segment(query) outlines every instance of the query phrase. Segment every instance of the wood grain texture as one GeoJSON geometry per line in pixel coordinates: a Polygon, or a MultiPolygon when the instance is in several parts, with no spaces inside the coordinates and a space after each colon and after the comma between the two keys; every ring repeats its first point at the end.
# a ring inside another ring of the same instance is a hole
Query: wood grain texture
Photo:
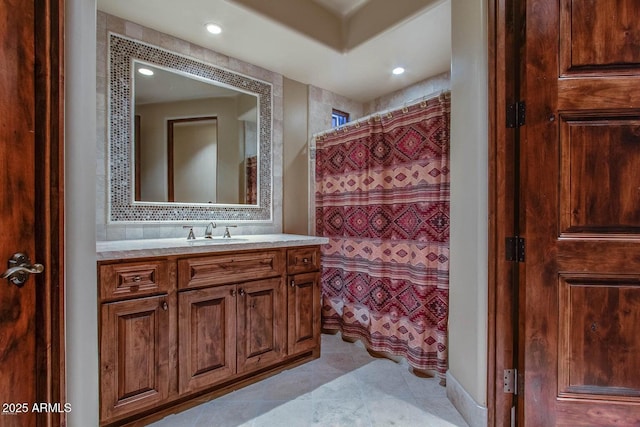
{"type": "MultiPolygon", "coordinates": [[[[36,187],[36,251],[33,258],[47,267],[36,280],[37,293],[36,326],[37,371],[36,376],[36,398],[38,402],[66,403],[65,321],[64,222],[64,30],[65,4],[63,0],[35,0],[35,55],[36,153],[35,157],[36,187]]],[[[66,425],[66,413],[50,412],[37,415],[39,425],[53,426],[66,425]]]]}
{"type": "Polygon", "coordinates": [[[632,36],[640,30],[640,24],[633,12],[638,7],[625,0],[595,0],[582,2],[567,0],[528,0],[527,5],[527,29],[525,46],[527,119],[522,160],[525,165],[523,192],[527,254],[525,269],[524,332],[524,425],[542,426],[569,425],[637,425],[640,418],[640,400],[635,396],[637,363],[637,339],[631,332],[631,324],[637,321],[637,276],[640,271],[640,249],[637,225],[638,154],[635,146],[640,99],[635,93],[640,84],[640,51],[635,40],[632,58],[626,42],[607,38],[625,31],[632,36]]]}
{"type": "MultiPolygon", "coordinates": [[[[0,271],[4,272],[8,261],[15,252],[25,252],[33,259],[36,250],[35,219],[35,132],[36,128],[35,97],[35,30],[34,1],[9,1],[0,3],[0,16],[5,17],[1,30],[2,47],[0,51],[0,62],[3,66],[0,83],[0,138],[0,218],[2,231],[0,235],[0,271]]],[[[34,402],[36,398],[37,353],[36,348],[36,279],[32,277],[20,288],[3,279],[0,285],[0,364],[2,371],[0,378],[0,402],[34,402]]],[[[8,426],[36,426],[36,415],[29,410],[15,414],[0,416],[0,422],[8,426]]]]}
{"type": "Polygon", "coordinates": [[[175,326],[170,323],[171,316],[166,295],[102,304],[100,353],[101,395],[101,420],[104,422],[122,417],[163,403],[169,395],[169,375],[170,329],[175,326]]]}
{"type": "Polygon", "coordinates": [[[640,229],[640,148],[640,121],[636,114],[628,117],[610,116],[600,113],[598,118],[582,117],[574,115],[562,116],[560,134],[562,178],[560,200],[562,213],[561,224],[561,233],[586,232],[609,234],[614,233],[637,233],[640,229]]]}
{"type": "Polygon", "coordinates": [[[172,283],[169,279],[169,263],[164,259],[158,259],[149,261],[103,264],[99,265],[99,280],[100,286],[99,293],[103,302],[107,301],[123,299],[163,293],[167,293],[173,288],[172,283]]]}
{"type": "Polygon", "coordinates": [[[285,270],[285,255],[283,250],[264,250],[266,251],[235,253],[207,257],[182,259],[178,261],[178,289],[184,289],[230,283],[236,283],[248,280],[278,276],[285,270]]]}
{"type": "Polygon", "coordinates": [[[144,282],[168,293],[147,297],[140,289],[126,292],[113,301],[112,292],[98,293],[105,297],[99,301],[101,309],[100,342],[101,392],[101,426],[144,425],[139,419],[147,419],[154,412],[167,414],[174,408],[186,408],[208,396],[219,395],[283,369],[320,356],[320,289],[316,262],[304,262],[304,258],[320,251],[317,246],[284,249],[213,254],[194,258],[177,256],[98,262],[100,288],[114,288],[114,283],[127,286],[144,282]],[[315,271],[294,276],[300,285],[300,292],[288,293],[286,259],[301,261],[305,269],[315,271]],[[297,336],[298,344],[288,351],[288,335],[297,336]],[[247,279],[247,272],[253,272],[259,277],[263,275],[272,277],[247,279]],[[162,359],[155,364],[152,356],[159,353],[162,359]],[[192,287],[190,281],[195,274],[198,286],[192,287]]]}
{"type": "Polygon", "coordinates": [[[607,70],[636,67],[639,65],[637,49],[640,44],[640,30],[636,21],[640,13],[640,3],[634,0],[563,0],[561,4],[561,31],[564,36],[560,39],[562,56],[562,69],[566,71],[575,71],[595,69],[599,74],[603,68],[607,70]]]}
{"type": "Polygon", "coordinates": [[[640,305],[640,277],[636,276],[579,275],[567,276],[562,275],[560,279],[560,345],[559,392],[561,397],[616,400],[640,403],[640,360],[637,356],[640,351],[640,339],[635,329],[640,321],[640,313],[637,309],[640,305]]]}
{"type": "Polygon", "coordinates": [[[320,294],[320,275],[316,272],[288,276],[288,283],[287,291],[288,299],[288,354],[290,355],[314,349],[319,346],[320,340],[320,311],[321,307],[320,294]]]}
{"type": "Polygon", "coordinates": [[[237,320],[237,369],[239,373],[260,369],[283,360],[286,355],[287,345],[287,309],[286,305],[287,301],[284,277],[275,278],[246,282],[238,285],[237,320]]]}
{"type": "Polygon", "coordinates": [[[488,316],[488,371],[487,386],[488,426],[511,425],[511,408],[515,405],[516,396],[503,392],[503,370],[517,368],[522,372],[522,364],[518,359],[517,346],[518,302],[518,267],[505,259],[505,239],[519,233],[515,206],[519,200],[516,191],[519,175],[517,158],[520,130],[505,127],[507,105],[522,99],[520,91],[521,74],[523,69],[520,55],[523,21],[521,2],[510,0],[497,0],[489,2],[489,217],[488,316]]]}
{"type": "Polygon", "coordinates": [[[298,248],[287,250],[287,271],[289,275],[319,270],[320,266],[320,251],[315,247],[307,247],[303,248],[298,248]]]}
{"type": "Polygon", "coordinates": [[[228,285],[182,292],[178,295],[179,305],[178,328],[179,352],[179,394],[191,393],[214,385],[235,375],[236,371],[236,306],[237,294],[235,285],[228,285]]]}
{"type": "Polygon", "coordinates": [[[588,110],[597,111],[616,111],[620,113],[626,109],[628,114],[634,113],[637,115],[640,102],[640,93],[633,89],[637,83],[637,79],[633,77],[615,75],[604,79],[600,77],[591,75],[586,76],[582,75],[564,78],[557,82],[559,90],[558,95],[558,108],[562,111],[580,111],[584,113],[588,110]]]}

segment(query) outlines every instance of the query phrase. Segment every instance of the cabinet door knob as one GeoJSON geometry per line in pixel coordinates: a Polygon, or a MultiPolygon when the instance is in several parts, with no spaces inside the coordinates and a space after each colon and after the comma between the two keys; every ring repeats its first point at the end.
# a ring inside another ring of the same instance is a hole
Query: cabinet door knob
{"type": "Polygon", "coordinates": [[[233,288],[230,292],[230,293],[232,297],[236,297],[236,290],[234,289],[233,288]]]}
{"type": "Polygon", "coordinates": [[[295,281],[293,278],[290,282],[290,286],[293,287],[295,287],[296,286],[295,281]]]}
{"type": "Polygon", "coordinates": [[[162,309],[165,311],[169,310],[168,309],[168,303],[165,301],[163,301],[161,305],[162,309]]]}
{"type": "Polygon", "coordinates": [[[245,294],[244,288],[243,290],[242,287],[239,291],[239,295],[242,296],[246,295],[245,294]]]}

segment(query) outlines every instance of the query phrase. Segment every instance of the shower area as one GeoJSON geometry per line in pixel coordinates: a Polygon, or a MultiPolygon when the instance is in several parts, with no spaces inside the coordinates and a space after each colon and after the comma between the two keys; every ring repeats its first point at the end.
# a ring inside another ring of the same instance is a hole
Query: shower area
{"type": "Polygon", "coordinates": [[[322,326],[325,331],[340,331],[344,337],[359,339],[371,350],[404,357],[412,368],[425,371],[436,371],[443,383],[447,367],[447,334],[449,285],[449,148],[450,92],[443,92],[397,109],[375,114],[340,127],[315,135],[315,208],[316,234],[330,239],[322,249],[322,326]]]}

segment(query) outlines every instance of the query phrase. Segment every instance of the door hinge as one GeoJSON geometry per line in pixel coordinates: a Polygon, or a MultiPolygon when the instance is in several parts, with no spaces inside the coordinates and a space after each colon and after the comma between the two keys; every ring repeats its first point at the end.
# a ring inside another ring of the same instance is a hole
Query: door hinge
{"type": "Polygon", "coordinates": [[[506,128],[517,128],[525,125],[526,107],[524,100],[507,105],[506,118],[506,128]]]}
{"type": "Polygon", "coordinates": [[[504,388],[503,386],[504,393],[514,394],[518,394],[517,382],[518,380],[517,369],[505,369],[503,379],[504,377],[504,388]]]}
{"type": "Polygon", "coordinates": [[[525,262],[525,239],[516,235],[515,237],[507,237],[505,244],[506,260],[509,261],[521,262],[525,262]]]}

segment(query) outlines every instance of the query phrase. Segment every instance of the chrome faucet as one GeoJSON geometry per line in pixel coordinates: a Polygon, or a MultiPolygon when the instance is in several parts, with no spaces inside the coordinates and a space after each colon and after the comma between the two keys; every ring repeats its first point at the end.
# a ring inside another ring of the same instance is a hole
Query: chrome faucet
{"type": "Polygon", "coordinates": [[[212,222],[210,222],[207,226],[205,232],[204,238],[211,239],[213,238],[213,229],[216,228],[216,223],[212,222]]]}
{"type": "Polygon", "coordinates": [[[225,238],[231,238],[231,233],[230,235],[229,227],[237,227],[237,225],[227,225],[225,229],[225,231],[222,237],[225,238]]]}
{"type": "Polygon", "coordinates": [[[183,225],[183,229],[189,229],[189,233],[187,237],[187,240],[194,240],[196,239],[195,235],[193,231],[193,226],[189,225],[185,225],[184,227],[183,225]]]}

